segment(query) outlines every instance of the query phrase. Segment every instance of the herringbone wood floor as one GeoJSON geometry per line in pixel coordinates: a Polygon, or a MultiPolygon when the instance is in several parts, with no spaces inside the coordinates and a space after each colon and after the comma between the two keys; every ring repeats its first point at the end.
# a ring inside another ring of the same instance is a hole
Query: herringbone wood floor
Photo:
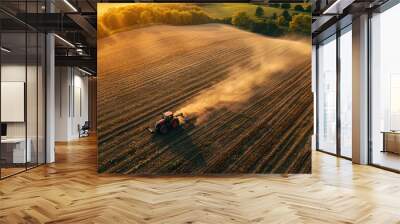
{"type": "Polygon", "coordinates": [[[386,223],[400,223],[400,175],[381,170],[373,167],[353,165],[348,161],[317,152],[313,153],[313,175],[291,175],[287,177],[278,175],[256,176],[208,177],[135,177],[112,175],[97,175],[96,170],[96,146],[94,137],[80,141],[57,145],[57,163],[40,167],[22,174],[0,181],[0,223],[179,223],[386,223]]]}

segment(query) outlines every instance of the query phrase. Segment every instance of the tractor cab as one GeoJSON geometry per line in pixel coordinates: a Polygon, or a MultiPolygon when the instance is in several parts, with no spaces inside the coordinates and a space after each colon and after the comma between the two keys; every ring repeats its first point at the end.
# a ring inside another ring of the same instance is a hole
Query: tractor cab
{"type": "Polygon", "coordinates": [[[178,117],[182,117],[185,118],[183,114],[181,113],[174,115],[174,113],[170,111],[168,111],[163,113],[160,120],[156,122],[154,129],[149,128],[145,128],[152,133],[155,133],[166,134],[171,130],[176,129],[180,127],[180,121],[178,117]]]}
{"type": "Polygon", "coordinates": [[[162,119],[168,120],[172,120],[174,116],[173,117],[173,112],[169,111],[165,112],[162,114],[162,119]]]}

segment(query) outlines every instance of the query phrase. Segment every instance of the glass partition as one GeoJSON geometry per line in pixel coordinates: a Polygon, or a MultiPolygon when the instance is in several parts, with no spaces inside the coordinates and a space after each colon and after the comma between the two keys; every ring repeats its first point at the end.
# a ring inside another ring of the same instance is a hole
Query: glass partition
{"type": "Polygon", "coordinates": [[[400,38],[400,33],[393,27],[398,27],[398,21],[400,21],[400,5],[397,5],[382,13],[374,15],[371,19],[371,27],[372,31],[371,44],[371,64],[372,68],[371,75],[371,118],[371,128],[370,132],[372,141],[371,162],[376,165],[396,170],[400,170],[400,64],[398,59],[398,55],[400,51],[400,46],[398,42],[400,38]]]}
{"type": "Polygon", "coordinates": [[[1,112],[1,125],[2,129],[1,144],[1,155],[2,167],[1,174],[3,178],[25,170],[27,162],[30,162],[31,156],[31,152],[26,140],[27,127],[26,122],[26,92],[27,88],[26,81],[27,69],[26,65],[27,55],[26,40],[26,32],[16,32],[14,33],[1,33],[1,40],[2,51],[1,62],[1,112]]]}
{"type": "Polygon", "coordinates": [[[352,158],[352,38],[351,25],[341,31],[340,42],[340,102],[340,151],[341,155],[348,158],[352,158]]]}
{"type": "MultiPolygon", "coordinates": [[[[45,49],[45,35],[36,30],[31,29],[27,26],[20,22],[14,21],[18,25],[11,27],[14,29],[7,29],[10,27],[0,27],[0,44],[1,49],[0,66],[0,88],[1,92],[0,103],[1,133],[0,156],[0,177],[1,179],[37,166],[37,165],[45,163],[45,60],[46,56],[45,49]]],[[[6,6],[11,9],[15,8],[19,13],[28,12],[33,13],[42,11],[43,1],[28,2],[30,3],[22,2],[6,6]]],[[[6,19],[11,22],[14,19],[0,12],[0,19],[6,19]]],[[[4,5],[3,1],[0,5],[4,5]]],[[[0,26],[4,24],[0,22],[0,26]]]]}
{"type": "Polygon", "coordinates": [[[46,58],[45,45],[46,43],[45,34],[41,33],[38,33],[38,49],[37,80],[37,130],[37,161],[39,165],[45,163],[45,157],[46,159],[45,150],[45,101],[46,97],[45,95],[46,91],[45,90],[46,86],[45,81],[46,81],[45,76],[45,62],[46,58]]]}
{"type": "Polygon", "coordinates": [[[336,82],[336,75],[337,77],[336,68],[336,37],[335,35],[320,44],[317,51],[318,57],[317,61],[318,65],[318,85],[317,98],[318,102],[317,106],[318,112],[318,126],[317,130],[318,135],[317,144],[318,142],[317,149],[331,153],[336,153],[336,82]]]}
{"type": "Polygon", "coordinates": [[[27,123],[27,150],[31,152],[29,153],[30,157],[27,166],[28,168],[36,166],[38,161],[38,140],[37,136],[38,132],[38,99],[38,85],[38,48],[37,49],[38,42],[38,34],[35,32],[28,32],[27,35],[27,79],[26,83],[27,93],[26,103],[27,123]]]}

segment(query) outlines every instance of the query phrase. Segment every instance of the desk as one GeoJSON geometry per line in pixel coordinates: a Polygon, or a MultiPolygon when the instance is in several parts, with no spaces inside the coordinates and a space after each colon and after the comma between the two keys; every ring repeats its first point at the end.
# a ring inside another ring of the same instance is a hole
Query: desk
{"type": "Polygon", "coordinates": [[[384,131],[386,132],[382,132],[383,136],[383,148],[382,152],[390,152],[398,154],[400,154],[400,132],[398,131],[384,131]]]}
{"type": "Polygon", "coordinates": [[[2,159],[4,159],[6,163],[12,163],[17,164],[22,163],[31,162],[31,145],[32,143],[30,138],[27,139],[27,143],[26,152],[25,149],[25,138],[6,138],[1,140],[2,159]]]}

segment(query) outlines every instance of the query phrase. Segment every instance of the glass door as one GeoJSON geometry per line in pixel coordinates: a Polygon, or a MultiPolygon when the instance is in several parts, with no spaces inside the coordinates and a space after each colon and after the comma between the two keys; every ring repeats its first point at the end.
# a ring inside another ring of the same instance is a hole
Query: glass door
{"type": "Polygon", "coordinates": [[[317,102],[318,119],[317,124],[317,149],[323,151],[336,154],[337,125],[336,122],[336,97],[337,93],[336,80],[337,75],[336,64],[337,59],[336,56],[337,49],[336,44],[336,34],[320,44],[317,50],[317,64],[318,62],[317,81],[318,86],[317,95],[318,93],[317,102]]]}
{"type": "Polygon", "coordinates": [[[370,136],[372,143],[370,151],[370,159],[372,164],[394,170],[400,171],[400,64],[398,58],[400,50],[399,39],[400,41],[400,33],[393,27],[398,27],[398,21],[400,21],[400,3],[387,10],[378,14],[374,14],[371,20],[371,78],[370,119],[371,123],[370,136]]]}

